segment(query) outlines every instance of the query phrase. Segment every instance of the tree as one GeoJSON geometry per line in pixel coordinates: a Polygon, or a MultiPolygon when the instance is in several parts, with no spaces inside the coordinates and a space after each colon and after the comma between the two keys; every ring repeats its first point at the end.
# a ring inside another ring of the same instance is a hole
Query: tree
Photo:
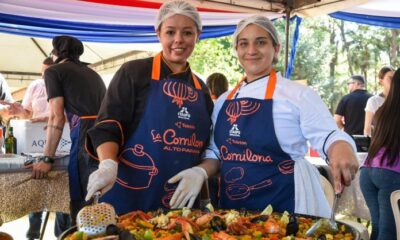
{"type": "Polygon", "coordinates": [[[219,38],[202,40],[197,44],[195,49],[189,60],[190,63],[193,70],[203,76],[206,77],[210,75],[215,72],[219,72],[225,75],[230,83],[230,85],[234,85],[240,80],[244,73],[242,68],[241,68],[232,48],[231,43],[231,37],[223,37],[219,38]]]}

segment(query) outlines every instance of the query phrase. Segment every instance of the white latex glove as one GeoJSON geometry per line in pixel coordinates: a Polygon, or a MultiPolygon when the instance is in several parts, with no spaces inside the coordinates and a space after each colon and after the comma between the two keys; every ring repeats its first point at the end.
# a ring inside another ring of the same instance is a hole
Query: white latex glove
{"type": "Polygon", "coordinates": [[[106,160],[101,160],[99,164],[99,168],[90,175],[89,177],[87,189],[87,194],[85,200],[89,201],[95,192],[100,191],[102,195],[111,189],[116,180],[117,176],[118,164],[117,162],[111,159],[104,159],[106,160]]]}
{"type": "Polygon", "coordinates": [[[186,206],[190,208],[192,207],[194,203],[196,198],[200,191],[204,181],[207,180],[208,176],[204,168],[196,166],[182,171],[170,179],[169,178],[168,183],[172,184],[180,181],[178,186],[173,195],[169,203],[172,208],[182,208],[186,206]]]}

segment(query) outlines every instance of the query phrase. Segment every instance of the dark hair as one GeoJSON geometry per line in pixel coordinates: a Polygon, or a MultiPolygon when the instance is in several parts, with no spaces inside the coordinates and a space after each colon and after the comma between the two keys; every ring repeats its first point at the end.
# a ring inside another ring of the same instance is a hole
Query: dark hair
{"type": "Polygon", "coordinates": [[[54,64],[54,62],[52,58],[50,57],[45,58],[42,63],[42,64],[47,65],[49,66],[54,64]]]}
{"type": "Polygon", "coordinates": [[[207,86],[212,94],[217,98],[223,93],[227,91],[228,89],[228,83],[227,79],[223,74],[219,73],[213,73],[207,78],[206,83],[207,86]]]}
{"type": "Polygon", "coordinates": [[[351,76],[351,78],[352,79],[359,82],[363,84],[365,83],[365,80],[363,76],[359,75],[355,75],[351,76]]]}
{"type": "Polygon", "coordinates": [[[378,78],[381,79],[383,79],[387,72],[394,71],[394,70],[395,69],[390,66],[384,66],[386,67],[382,67],[379,72],[378,74],[378,78]]]}
{"type": "Polygon", "coordinates": [[[384,152],[380,160],[381,164],[386,157],[388,161],[387,163],[389,166],[393,166],[399,161],[400,155],[400,111],[398,111],[398,106],[400,106],[400,67],[396,71],[392,80],[390,89],[387,97],[385,101],[382,106],[378,109],[375,115],[374,120],[376,120],[376,129],[374,133],[372,141],[367,158],[366,163],[370,163],[382,148],[384,148],[384,152]]]}

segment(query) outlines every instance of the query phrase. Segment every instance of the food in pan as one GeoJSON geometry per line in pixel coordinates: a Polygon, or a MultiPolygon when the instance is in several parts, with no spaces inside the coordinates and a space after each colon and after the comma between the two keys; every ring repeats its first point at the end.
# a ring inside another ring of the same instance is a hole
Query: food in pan
{"type": "MultiPolygon", "coordinates": [[[[98,237],[93,239],[117,239],[121,240],[128,239],[153,240],[153,239],[166,240],[178,240],[182,239],[193,240],[248,240],[252,239],[267,240],[276,240],[281,239],[285,240],[304,239],[338,239],[351,240],[355,238],[346,225],[339,224],[340,231],[336,235],[327,234],[314,238],[306,238],[305,233],[318,218],[286,213],[273,213],[270,206],[260,213],[250,212],[251,211],[223,210],[207,211],[184,209],[178,210],[158,211],[145,213],[141,211],[132,212],[119,217],[117,225],[110,225],[107,229],[107,236],[98,237]]],[[[72,240],[89,239],[84,233],[76,232],[66,238],[66,240],[72,240]]]]}

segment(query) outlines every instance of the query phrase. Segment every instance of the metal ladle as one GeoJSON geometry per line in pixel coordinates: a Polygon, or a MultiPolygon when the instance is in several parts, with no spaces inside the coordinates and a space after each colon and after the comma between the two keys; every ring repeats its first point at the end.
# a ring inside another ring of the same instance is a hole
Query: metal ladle
{"type": "Polygon", "coordinates": [[[338,226],[335,220],[335,213],[337,208],[339,197],[340,199],[341,194],[339,194],[341,193],[335,194],[334,202],[333,203],[331,215],[330,219],[322,218],[312,225],[312,227],[306,232],[306,236],[309,237],[318,237],[324,234],[335,234],[339,231],[338,226]]]}

